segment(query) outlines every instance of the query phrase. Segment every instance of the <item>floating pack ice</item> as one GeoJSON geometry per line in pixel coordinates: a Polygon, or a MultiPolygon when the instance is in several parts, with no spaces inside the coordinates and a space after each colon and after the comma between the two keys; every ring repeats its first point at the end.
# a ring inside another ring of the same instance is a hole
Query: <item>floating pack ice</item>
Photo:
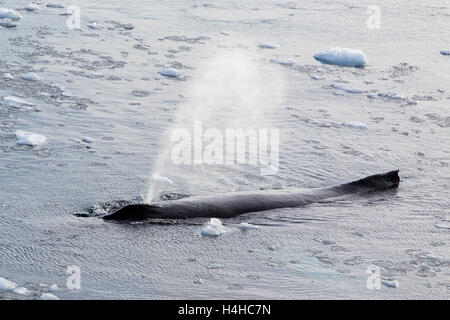
{"type": "Polygon", "coordinates": [[[30,73],[26,73],[22,75],[21,74],[21,79],[29,81],[39,81],[40,79],[40,78],[37,74],[33,72],[28,72],[30,73]]]}
{"type": "Polygon", "coordinates": [[[354,121],[350,121],[352,122],[343,122],[342,125],[348,127],[358,129],[368,129],[368,125],[362,122],[354,121]]]}
{"type": "Polygon", "coordinates": [[[275,49],[279,47],[279,45],[267,42],[263,42],[265,43],[259,43],[258,46],[259,48],[266,49],[275,49]]]}
{"type": "Polygon", "coordinates": [[[166,68],[162,70],[158,73],[160,74],[167,77],[178,77],[180,76],[180,72],[178,70],[171,68],[166,68]]]}
{"type": "Polygon", "coordinates": [[[7,291],[15,289],[17,286],[17,284],[11,281],[4,278],[0,277],[0,291],[7,291]]]}
{"type": "Polygon", "coordinates": [[[295,62],[289,59],[282,59],[274,58],[269,61],[272,63],[274,63],[282,65],[291,65],[295,64],[295,62]]]}
{"type": "Polygon", "coordinates": [[[201,229],[201,234],[204,236],[217,236],[222,234],[226,232],[227,230],[222,224],[222,223],[219,219],[215,218],[211,218],[209,222],[201,229]]]}
{"type": "Polygon", "coordinates": [[[29,11],[35,11],[39,9],[40,9],[39,5],[35,3],[31,3],[27,5],[24,8],[24,10],[29,11]]]}
{"type": "Polygon", "coordinates": [[[20,145],[25,145],[34,146],[38,145],[42,143],[46,140],[45,136],[30,132],[23,131],[18,129],[15,133],[16,137],[16,143],[20,145]]]}
{"type": "Polygon", "coordinates": [[[322,63],[327,64],[346,66],[357,67],[364,67],[367,61],[366,55],[360,50],[353,49],[347,48],[343,48],[335,47],[328,50],[324,52],[318,53],[314,55],[314,59],[322,63]]]}
{"type": "Polygon", "coordinates": [[[18,13],[15,11],[11,9],[1,7],[0,10],[0,19],[9,19],[13,21],[17,21],[22,19],[22,16],[18,13]]]}
{"type": "Polygon", "coordinates": [[[2,103],[12,107],[30,106],[34,105],[33,104],[22,99],[14,96],[7,96],[2,99],[2,103]]]}
{"type": "Polygon", "coordinates": [[[0,27],[10,28],[14,28],[18,26],[18,23],[13,21],[9,19],[0,19],[0,27]]]}

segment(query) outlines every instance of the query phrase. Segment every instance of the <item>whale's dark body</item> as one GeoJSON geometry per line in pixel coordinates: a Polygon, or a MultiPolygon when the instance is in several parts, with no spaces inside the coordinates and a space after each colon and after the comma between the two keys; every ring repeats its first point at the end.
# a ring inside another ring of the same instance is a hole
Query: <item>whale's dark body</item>
{"type": "Polygon", "coordinates": [[[111,214],[104,217],[107,220],[137,220],[153,218],[158,219],[179,219],[199,217],[206,217],[227,218],[250,212],[256,212],[288,207],[300,207],[326,199],[333,198],[349,194],[379,191],[390,189],[398,187],[400,181],[398,170],[382,174],[373,175],[359,180],[333,187],[312,189],[296,189],[276,190],[252,192],[244,192],[202,197],[191,197],[178,200],[164,201],[150,205],[148,204],[132,204],[124,207],[111,214]]]}

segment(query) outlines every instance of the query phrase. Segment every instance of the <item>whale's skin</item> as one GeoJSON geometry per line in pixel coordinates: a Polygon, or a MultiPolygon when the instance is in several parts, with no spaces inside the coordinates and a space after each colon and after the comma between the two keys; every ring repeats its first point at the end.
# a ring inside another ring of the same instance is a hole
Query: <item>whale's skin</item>
{"type": "Polygon", "coordinates": [[[102,218],[106,220],[125,220],[160,219],[180,219],[205,217],[228,218],[251,212],[257,212],[280,208],[299,207],[324,200],[349,194],[373,192],[397,188],[400,182],[398,170],[381,174],[373,175],[359,180],[333,187],[312,189],[295,189],[265,190],[254,192],[237,192],[219,195],[190,197],[177,200],[164,201],[153,204],[131,204],[119,209],[113,213],[102,218]]]}

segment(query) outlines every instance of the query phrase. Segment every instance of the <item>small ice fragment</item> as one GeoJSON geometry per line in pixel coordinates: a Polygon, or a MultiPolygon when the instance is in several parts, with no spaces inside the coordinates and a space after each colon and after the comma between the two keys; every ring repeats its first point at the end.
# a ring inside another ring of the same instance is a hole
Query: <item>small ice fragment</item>
{"type": "Polygon", "coordinates": [[[60,4],[54,3],[51,3],[47,4],[47,7],[52,8],[64,8],[64,6],[60,4]]]}
{"type": "Polygon", "coordinates": [[[202,284],[203,282],[204,281],[200,278],[195,280],[192,282],[195,284],[202,284]]]}
{"type": "Polygon", "coordinates": [[[90,22],[90,24],[89,22],[87,26],[91,29],[98,30],[104,29],[103,28],[103,26],[98,24],[96,23],[98,22],[90,22]]]}
{"type": "Polygon", "coordinates": [[[21,74],[21,79],[29,81],[39,81],[40,79],[40,78],[36,73],[30,72],[31,73],[26,73],[22,75],[21,74]]]}
{"type": "Polygon", "coordinates": [[[348,127],[358,129],[368,129],[368,125],[362,122],[356,121],[351,121],[349,122],[343,122],[342,125],[348,127]]]}
{"type": "Polygon", "coordinates": [[[15,107],[19,107],[24,105],[27,106],[32,106],[33,104],[31,103],[14,96],[7,96],[2,99],[2,103],[3,103],[9,106],[15,107]]]}
{"type": "Polygon", "coordinates": [[[386,286],[392,288],[398,288],[399,286],[399,282],[396,280],[382,280],[381,283],[386,286]]]}
{"type": "Polygon", "coordinates": [[[13,291],[15,294],[24,295],[28,295],[29,293],[29,292],[26,288],[22,287],[17,287],[13,289],[13,291]]]}
{"type": "Polygon", "coordinates": [[[279,45],[267,42],[263,42],[265,43],[259,43],[258,46],[259,48],[266,49],[275,49],[279,47],[279,45]]]}
{"type": "Polygon", "coordinates": [[[51,286],[50,284],[49,291],[58,291],[59,289],[59,288],[56,284],[52,284],[51,286]]]}
{"type": "Polygon", "coordinates": [[[159,174],[155,174],[152,176],[152,180],[158,183],[162,184],[166,184],[170,185],[173,184],[173,181],[170,179],[166,177],[158,175],[159,174]]]}
{"type": "Polygon", "coordinates": [[[269,61],[272,63],[274,63],[282,65],[293,65],[295,62],[289,59],[282,59],[274,58],[269,61]]]}
{"type": "Polygon", "coordinates": [[[17,284],[13,282],[8,280],[1,277],[0,278],[0,291],[7,291],[12,290],[17,287],[17,284]]]}
{"type": "Polygon", "coordinates": [[[450,50],[443,50],[439,52],[442,54],[443,55],[450,56],[450,50]]]}
{"type": "Polygon", "coordinates": [[[167,77],[175,77],[175,78],[180,76],[180,72],[178,70],[171,68],[166,68],[160,71],[159,70],[159,75],[160,74],[167,77]]]}
{"type": "Polygon", "coordinates": [[[341,85],[335,85],[333,84],[332,86],[333,88],[347,92],[347,93],[358,94],[362,93],[362,91],[358,89],[349,88],[341,85]]]}
{"type": "Polygon", "coordinates": [[[1,7],[0,10],[0,19],[9,19],[13,21],[17,21],[22,19],[22,16],[18,13],[15,11],[11,9],[1,7]]]}
{"type": "Polygon", "coordinates": [[[19,145],[25,145],[34,146],[38,145],[42,143],[46,140],[45,136],[30,132],[23,131],[18,129],[15,133],[16,137],[16,143],[19,145]]]}
{"type": "Polygon", "coordinates": [[[40,91],[39,96],[45,97],[49,97],[51,95],[49,93],[45,92],[41,92],[40,91]]]}
{"type": "Polygon", "coordinates": [[[228,36],[231,34],[229,32],[225,31],[221,31],[220,34],[223,35],[228,36]]]}
{"type": "Polygon", "coordinates": [[[35,11],[39,9],[40,9],[39,5],[35,3],[31,3],[27,5],[23,8],[27,11],[35,11]]]}
{"type": "Polygon", "coordinates": [[[0,20],[0,27],[10,28],[14,28],[18,26],[18,23],[15,22],[10,20],[11,19],[7,19],[3,20],[0,20]]]}
{"type": "Polygon", "coordinates": [[[40,297],[41,300],[58,300],[60,299],[56,296],[50,293],[42,293],[42,295],[40,297]]]}
{"type": "Polygon", "coordinates": [[[92,143],[95,141],[91,138],[89,137],[85,137],[80,140],[86,143],[92,143]]]}
{"type": "Polygon", "coordinates": [[[209,222],[201,229],[201,234],[204,236],[218,236],[226,232],[227,230],[222,224],[222,223],[219,219],[215,218],[211,218],[209,222]]]}
{"type": "Polygon", "coordinates": [[[9,73],[3,73],[2,78],[4,80],[12,80],[15,78],[9,73]]]}
{"type": "Polygon", "coordinates": [[[314,55],[314,59],[322,63],[327,64],[346,66],[359,67],[364,67],[367,61],[366,55],[360,50],[353,49],[347,48],[343,48],[335,47],[328,50],[324,52],[318,53],[314,55]]]}
{"type": "Polygon", "coordinates": [[[253,230],[258,228],[258,226],[252,224],[246,223],[240,223],[240,225],[238,225],[239,228],[243,230],[253,230]]]}

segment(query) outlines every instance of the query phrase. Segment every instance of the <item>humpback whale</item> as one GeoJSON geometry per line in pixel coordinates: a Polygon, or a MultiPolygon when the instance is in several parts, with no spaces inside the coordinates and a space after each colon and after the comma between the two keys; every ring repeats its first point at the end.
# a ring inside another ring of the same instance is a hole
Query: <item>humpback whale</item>
{"type": "Polygon", "coordinates": [[[154,218],[159,219],[181,219],[203,217],[230,218],[244,213],[257,212],[280,208],[298,207],[328,199],[351,194],[361,194],[392,189],[398,187],[400,180],[398,170],[380,174],[373,175],[362,179],[332,187],[308,189],[297,189],[263,190],[255,192],[235,192],[221,195],[201,196],[196,196],[175,200],[163,201],[152,204],[131,204],[121,208],[109,215],[103,216],[104,220],[138,220],[154,218]]]}

